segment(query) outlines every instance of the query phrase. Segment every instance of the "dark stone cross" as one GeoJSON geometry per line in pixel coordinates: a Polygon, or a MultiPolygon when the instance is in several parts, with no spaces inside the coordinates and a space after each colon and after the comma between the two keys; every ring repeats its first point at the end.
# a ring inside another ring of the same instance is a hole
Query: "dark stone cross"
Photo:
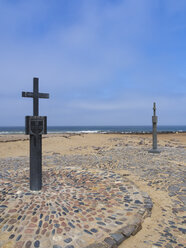
{"type": "Polygon", "coordinates": [[[49,94],[47,93],[39,93],[39,87],[38,83],[39,79],[34,77],[33,82],[33,92],[22,92],[22,97],[28,97],[33,98],[33,116],[26,116],[25,119],[25,132],[26,134],[30,134],[30,189],[33,190],[41,190],[42,186],[42,134],[46,134],[47,132],[47,117],[45,116],[39,116],[39,98],[45,98],[45,99],[49,98],[49,94]]]}
{"type": "Polygon", "coordinates": [[[152,120],[153,128],[152,133],[153,141],[153,145],[151,150],[148,151],[151,153],[160,153],[160,150],[157,149],[157,123],[158,119],[156,115],[156,104],[154,101],[153,108],[153,113],[152,120]]]}
{"type": "Polygon", "coordinates": [[[37,78],[33,78],[33,92],[22,92],[22,97],[29,97],[33,98],[33,116],[38,116],[39,114],[39,98],[43,98],[47,99],[49,98],[49,94],[47,93],[39,93],[39,82],[38,84],[39,79],[37,78]]]}

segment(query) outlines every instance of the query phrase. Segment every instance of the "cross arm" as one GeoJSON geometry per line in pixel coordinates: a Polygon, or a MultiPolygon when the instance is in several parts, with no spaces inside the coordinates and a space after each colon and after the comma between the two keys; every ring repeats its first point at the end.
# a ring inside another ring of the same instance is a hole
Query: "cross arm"
{"type": "Polygon", "coordinates": [[[33,95],[34,96],[32,92],[22,92],[22,97],[32,97],[33,99],[33,95]]]}
{"type": "Polygon", "coordinates": [[[49,98],[49,94],[47,93],[39,93],[38,96],[40,98],[44,98],[48,99],[49,98]]]}
{"type": "MultiPolygon", "coordinates": [[[[32,92],[22,92],[22,97],[29,97],[34,98],[34,93],[32,92]]],[[[48,99],[49,98],[49,94],[47,93],[39,93],[38,96],[38,98],[44,98],[48,99]]]]}

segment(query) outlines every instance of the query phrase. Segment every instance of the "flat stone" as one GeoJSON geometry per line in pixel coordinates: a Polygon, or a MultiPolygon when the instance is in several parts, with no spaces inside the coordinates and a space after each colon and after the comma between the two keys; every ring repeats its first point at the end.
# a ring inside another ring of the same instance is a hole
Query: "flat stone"
{"type": "Polygon", "coordinates": [[[117,247],[117,243],[116,242],[113,238],[109,237],[108,237],[104,239],[104,241],[109,247],[110,248],[116,248],[117,247]]]}
{"type": "Polygon", "coordinates": [[[39,246],[40,248],[40,241],[38,240],[34,242],[34,247],[38,248],[39,246]]]}
{"type": "Polygon", "coordinates": [[[137,200],[136,199],[134,203],[137,204],[143,204],[141,201],[137,200]]]}
{"type": "Polygon", "coordinates": [[[64,240],[64,242],[69,243],[73,240],[70,238],[68,238],[64,240]]]}
{"type": "Polygon", "coordinates": [[[99,243],[95,244],[92,244],[85,247],[86,248],[109,248],[108,245],[107,245],[103,243],[99,243]]]}
{"type": "Polygon", "coordinates": [[[18,241],[21,239],[22,235],[18,235],[17,239],[15,240],[18,241]]]}
{"type": "Polygon", "coordinates": [[[122,225],[123,223],[124,222],[118,221],[114,222],[118,225],[122,225]]]}
{"type": "Polygon", "coordinates": [[[45,217],[45,221],[48,221],[49,220],[49,216],[48,215],[45,217]]]}
{"type": "Polygon", "coordinates": [[[109,235],[116,241],[117,245],[121,244],[125,239],[126,241],[126,238],[123,234],[119,233],[114,233],[109,235]]]}
{"type": "Polygon", "coordinates": [[[42,225],[42,220],[40,220],[39,223],[39,227],[43,226],[42,225]]]}
{"type": "Polygon", "coordinates": [[[68,213],[69,211],[66,207],[62,207],[65,212],[68,213]]]}
{"type": "Polygon", "coordinates": [[[26,245],[25,246],[26,248],[30,248],[32,244],[32,242],[31,241],[27,241],[26,245]]]}
{"type": "Polygon", "coordinates": [[[8,230],[8,232],[11,232],[14,227],[15,226],[10,226],[8,230]]]}
{"type": "Polygon", "coordinates": [[[57,228],[57,234],[61,234],[62,233],[63,229],[59,228],[57,228]]]}
{"type": "Polygon", "coordinates": [[[75,226],[70,222],[68,222],[69,226],[73,228],[75,228],[75,226]]]}
{"type": "Polygon", "coordinates": [[[7,208],[7,206],[5,205],[0,205],[0,208],[7,208]]]}
{"type": "Polygon", "coordinates": [[[142,228],[141,222],[139,225],[137,225],[132,233],[133,236],[137,234],[135,233],[138,233],[142,228]]]}
{"type": "Polygon", "coordinates": [[[8,227],[8,225],[4,225],[2,228],[3,233],[8,227]]]}
{"type": "Polygon", "coordinates": [[[184,234],[186,234],[186,228],[178,228],[178,230],[182,232],[184,234]]]}
{"type": "Polygon", "coordinates": [[[21,216],[22,215],[18,216],[17,220],[19,220],[23,217],[21,216]]]}
{"type": "Polygon", "coordinates": [[[129,237],[130,237],[135,230],[136,226],[134,225],[128,225],[124,227],[119,230],[119,232],[120,232],[125,236],[128,238],[129,237]]]}
{"type": "Polygon", "coordinates": [[[132,225],[138,226],[142,221],[141,215],[137,214],[135,214],[134,217],[130,222],[131,226],[132,225]]]}
{"type": "Polygon", "coordinates": [[[103,222],[97,222],[98,226],[99,225],[105,226],[106,224],[103,222]]]}
{"type": "Polygon", "coordinates": [[[13,233],[9,238],[9,239],[13,239],[15,236],[13,233]]]}
{"type": "Polygon", "coordinates": [[[184,204],[185,206],[186,204],[186,196],[178,196],[178,200],[179,198],[184,204]]]}
{"type": "Polygon", "coordinates": [[[178,192],[180,189],[180,187],[173,185],[172,185],[168,187],[168,190],[172,192],[173,191],[174,192],[178,192]]]}

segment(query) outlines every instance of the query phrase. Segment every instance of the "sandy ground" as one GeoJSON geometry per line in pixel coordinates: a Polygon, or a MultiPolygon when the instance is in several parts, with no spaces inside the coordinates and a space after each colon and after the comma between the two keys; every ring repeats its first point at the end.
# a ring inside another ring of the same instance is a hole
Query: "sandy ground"
{"type": "MultiPolygon", "coordinates": [[[[118,140],[123,140],[128,145],[138,145],[141,141],[145,147],[150,149],[152,145],[151,142],[152,139],[150,134],[133,135],[111,134],[83,134],[79,135],[71,134],[50,134],[43,136],[43,155],[53,155],[56,153],[63,155],[78,154],[96,154],[100,148],[104,148],[104,150],[109,150],[113,148],[118,144],[118,140]]],[[[171,208],[169,214],[169,205],[171,205],[171,199],[166,191],[156,190],[155,188],[148,186],[146,182],[141,180],[137,175],[126,170],[116,170],[119,174],[124,174],[128,173],[128,178],[135,182],[136,185],[143,191],[147,192],[152,199],[154,204],[151,217],[146,218],[143,224],[141,231],[134,236],[130,238],[120,245],[120,248],[128,247],[129,248],[138,248],[151,247],[155,248],[157,246],[144,246],[144,241],[150,236],[152,241],[156,239],[157,232],[152,231],[158,229],[159,220],[162,218],[162,210],[163,208],[167,209],[167,218],[172,215],[171,208]]],[[[29,156],[29,137],[25,135],[0,135],[0,158],[24,156],[29,156]]],[[[186,149],[186,133],[181,134],[162,134],[158,135],[158,143],[160,147],[180,147],[186,149]]],[[[181,240],[180,242],[186,242],[181,240]]]]}
{"type": "MultiPolygon", "coordinates": [[[[54,152],[59,153],[62,155],[67,154],[76,154],[80,153],[87,154],[91,153],[95,151],[94,147],[104,147],[109,149],[115,146],[116,142],[113,140],[118,139],[125,137],[125,141],[127,141],[129,145],[134,143],[137,144],[140,140],[144,140],[145,144],[149,144],[149,148],[151,148],[151,135],[149,134],[130,135],[114,134],[60,134],[50,134],[46,135],[43,135],[43,154],[53,154],[54,152]]],[[[25,156],[29,156],[29,135],[0,135],[0,157],[10,157],[25,156]]],[[[180,133],[176,134],[158,134],[158,144],[161,146],[166,146],[168,145],[173,147],[176,146],[186,146],[186,133],[180,133]]]]}

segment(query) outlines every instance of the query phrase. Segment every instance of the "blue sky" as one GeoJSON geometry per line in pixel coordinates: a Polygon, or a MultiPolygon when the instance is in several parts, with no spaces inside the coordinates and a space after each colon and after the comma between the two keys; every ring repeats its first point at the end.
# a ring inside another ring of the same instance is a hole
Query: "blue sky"
{"type": "Polygon", "coordinates": [[[24,125],[24,115],[32,115],[32,100],[21,97],[21,91],[32,91],[33,77],[39,77],[40,83],[40,91],[50,93],[50,100],[40,99],[40,115],[48,115],[48,125],[151,125],[152,105],[155,100],[157,104],[157,113],[159,117],[159,125],[186,125],[186,0],[180,0],[34,0],[0,0],[0,82],[1,86],[0,97],[0,126],[11,125],[24,125]]]}

